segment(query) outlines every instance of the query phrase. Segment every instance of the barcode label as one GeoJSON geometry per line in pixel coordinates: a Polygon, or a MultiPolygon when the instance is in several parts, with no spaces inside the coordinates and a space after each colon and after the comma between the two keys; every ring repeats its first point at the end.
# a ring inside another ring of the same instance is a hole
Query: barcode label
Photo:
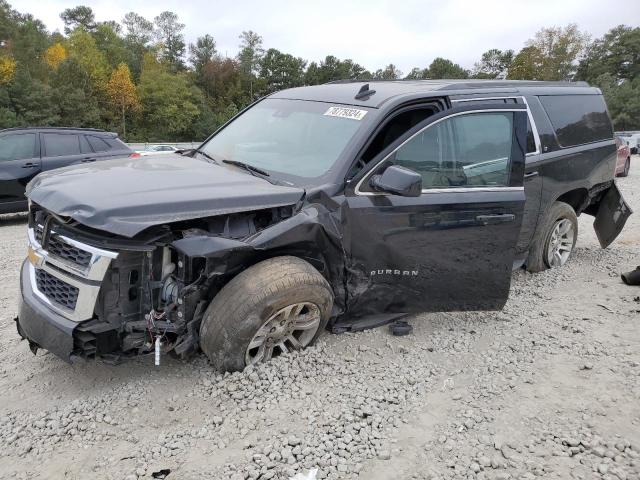
{"type": "Polygon", "coordinates": [[[334,106],[329,108],[323,115],[350,119],[357,120],[362,120],[368,111],[359,109],[352,108],[338,107],[334,106]]]}

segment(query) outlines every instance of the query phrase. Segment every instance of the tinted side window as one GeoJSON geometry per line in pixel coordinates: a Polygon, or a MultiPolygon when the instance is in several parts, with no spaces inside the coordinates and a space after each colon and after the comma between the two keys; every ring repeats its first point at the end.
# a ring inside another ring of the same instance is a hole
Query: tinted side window
{"type": "Polygon", "coordinates": [[[130,150],[128,146],[123,142],[120,140],[116,138],[104,138],[103,140],[114,150],[123,150],[127,151],[130,150]]]}
{"type": "Polygon", "coordinates": [[[564,96],[540,96],[539,98],[555,130],[559,144],[563,147],[569,147],[602,140],[613,139],[613,129],[606,110],[606,106],[601,95],[566,95],[564,96]]]}
{"type": "Polygon", "coordinates": [[[8,135],[0,137],[0,161],[18,160],[25,159],[29,159],[35,156],[36,137],[34,133],[28,134],[20,134],[8,135]]]}
{"type": "Polygon", "coordinates": [[[509,112],[492,112],[462,115],[449,118],[428,127],[399,148],[394,154],[394,163],[404,166],[420,173],[423,178],[423,189],[477,186],[505,186],[509,184],[509,177],[513,132],[513,114],[509,112]]]}
{"type": "Polygon", "coordinates": [[[63,156],[80,154],[80,144],[78,135],[70,134],[54,134],[46,133],[48,134],[43,134],[46,156],[63,156]]]}
{"type": "Polygon", "coordinates": [[[108,143],[107,143],[102,139],[96,136],[88,135],[86,137],[94,152],[102,152],[107,151],[111,148],[108,143]]]}

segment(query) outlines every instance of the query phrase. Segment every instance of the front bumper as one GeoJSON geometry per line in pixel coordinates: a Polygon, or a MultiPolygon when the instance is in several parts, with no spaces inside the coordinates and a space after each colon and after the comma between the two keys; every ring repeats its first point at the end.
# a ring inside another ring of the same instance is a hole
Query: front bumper
{"type": "Polygon", "coordinates": [[[25,259],[21,269],[21,298],[18,317],[16,318],[18,333],[30,342],[31,347],[42,348],[48,350],[64,360],[71,363],[74,346],[74,329],[78,326],[77,322],[72,321],[54,312],[37,298],[31,286],[29,270],[34,267],[25,259]]]}

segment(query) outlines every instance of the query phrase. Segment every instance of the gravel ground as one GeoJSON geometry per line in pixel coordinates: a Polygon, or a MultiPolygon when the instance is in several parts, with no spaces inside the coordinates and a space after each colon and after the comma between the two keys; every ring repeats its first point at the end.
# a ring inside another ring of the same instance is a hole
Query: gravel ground
{"type": "MultiPolygon", "coordinates": [[[[621,237],[607,250],[599,249],[588,215],[580,219],[581,233],[573,259],[561,270],[532,275],[522,271],[514,272],[510,299],[503,312],[416,315],[411,337],[392,337],[386,328],[355,334],[324,335],[316,347],[243,372],[224,376],[215,373],[202,355],[188,363],[165,358],[158,369],[149,357],[115,367],[96,363],[69,365],[42,351],[35,357],[18,337],[14,324],[18,298],[18,269],[26,249],[24,216],[0,216],[0,479],[26,478],[107,479],[165,478],[174,479],[286,479],[316,466],[319,478],[402,479],[640,479],[640,288],[624,286],[618,275],[640,264],[640,216],[633,215],[621,237]]],[[[630,206],[640,213],[640,158],[636,158],[630,177],[618,181],[630,206]]]]}

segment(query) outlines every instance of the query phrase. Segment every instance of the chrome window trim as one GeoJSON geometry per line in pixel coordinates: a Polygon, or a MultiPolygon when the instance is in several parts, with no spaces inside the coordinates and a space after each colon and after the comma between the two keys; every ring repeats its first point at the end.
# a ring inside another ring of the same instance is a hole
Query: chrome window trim
{"type": "Polygon", "coordinates": [[[529,152],[524,156],[530,156],[539,155],[542,151],[541,147],[541,143],[539,135],[536,124],[527,101],[525,97],[516,95],[515,96],[493,97],[479,97],[459,99],[451,100],[452,103],[460,103],[473,101],[490,100],[521,99],[526,107],[527,112],[529,121],[532,127],[532,131],[534,136],[534,142],[537,149],[533,152],[529,152]]]}
{"type": "MultiPolygon", "coordinates": [[[[377,168],[399,149],[418,135],[427,129],[443,121],[457,116],[478,113],[507,112],[519,112],[523,109],[504,108],[506,109],[482,109],[453,113],[437,120],[413,134],[372,167],[370,172],[361,179],[356,185],[354,192],[356,196],[386,196],[391,194],[380,192],[364,192],[359,189],[364,181],[371,177],[377,168]]],[[[456,192],[463,193],[483,191],[515,191],[524,188],[522,187],[496,186],[479,186],[477,187],[457,187],[429,189],[422,189],[421,193],[452,193],[456,192]]],[[[508,99],[514,97],[504,97],[508,99]]]]}

